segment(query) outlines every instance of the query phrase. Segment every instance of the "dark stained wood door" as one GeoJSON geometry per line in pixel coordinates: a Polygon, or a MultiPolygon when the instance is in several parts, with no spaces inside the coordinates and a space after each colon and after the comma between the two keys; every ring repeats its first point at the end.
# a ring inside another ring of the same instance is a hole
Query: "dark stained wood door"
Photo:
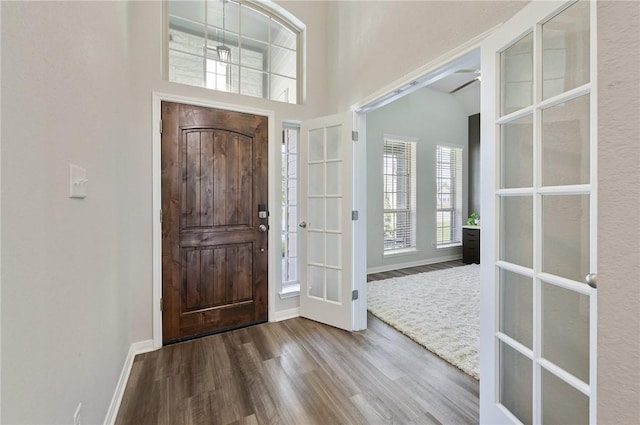
{"type": "Polygon", "coordinates": [[[259,226],[268,224],[267,219],[258,217],[259,205],[268,205],[268,157],[267,118],[248,114],[167,102],[162,102],[162,177],[163,343],[165,344],[230,329],[267,321],[267,302],[268,241],[267,232],[260,232],[259,226]]]}

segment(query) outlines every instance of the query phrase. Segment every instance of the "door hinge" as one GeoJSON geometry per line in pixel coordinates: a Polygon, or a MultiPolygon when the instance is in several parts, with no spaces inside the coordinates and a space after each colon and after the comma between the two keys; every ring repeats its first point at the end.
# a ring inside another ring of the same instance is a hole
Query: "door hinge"
{"type": "Polygon", "coordinates": [[[160,303],[160,310],[163,311],[163,299],[161,296],[160,303]]]}
{"type": "Polygon", "coordinates": [[[160,223],[164,222],[163,221],[163,212],[161,208],[159,216],[160,218],[160,223]]]}
{"type": "Polygon", "coordinates": [[[353,290],[352,293],[352,301],[358,300],[359,294],[358,290],[353,290]]]}
{"type": "Polygon", "coordinates": [[[352,139],[355,143],[356,142],[359,140],[359,135],[358,131],[352,131],[352,139]]]}
{"type": "Polygon", "coordinates": [[[163,132],[163,121],[161,120],[159,120],[159,131],[161,135],[163,132]]]}
{"type": "Polygon", "coordinates": [[[353,210],[351,214],[352,221],[357,221],[359,217],[359,214],[357,210],[353,210]]]}

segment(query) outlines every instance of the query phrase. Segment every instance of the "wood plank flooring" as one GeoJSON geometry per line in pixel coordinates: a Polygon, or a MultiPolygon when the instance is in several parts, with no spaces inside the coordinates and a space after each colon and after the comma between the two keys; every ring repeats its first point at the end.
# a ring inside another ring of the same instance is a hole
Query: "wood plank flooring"
{"type": "Polygon", "coordinates": [[[427,265],[419,266],[384,272],[368,274],[367,278],[367,282],[387,279],[396,277],[400,277],[414,274],[445,269],[468,265],[459,260],[455,260],[444,262],[427,265]]]}
{"type": "Polygon", "coordinates": [[[200,424],[477,424],[479,415],[478,382],[426,350],[369,314],[368,330],[359,332],[346,332],[302,318],[263,324],[165,347],[136,357],[117,419],[116,425],[165,424],[169,425],[200,424]]]}

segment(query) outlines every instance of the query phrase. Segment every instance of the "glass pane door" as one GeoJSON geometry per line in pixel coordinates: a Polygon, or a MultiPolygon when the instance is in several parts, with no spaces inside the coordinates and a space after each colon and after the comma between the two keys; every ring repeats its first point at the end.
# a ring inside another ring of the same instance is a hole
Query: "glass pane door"
{"type": "Polygon", "coordinates": [[[494,312],[491,334],[482,334],[494,340],[490,350],[494,367],[481,369],[481,381],[488,372],[495,399],[484,410],[485,418],[494,418],[498,422],[557,424],[595,423],[596,288],[585,283],[587,274],[594,280],[596,269],[596,196],[595,131],[594,88],[589,78],[595,55],[591,51],[592,27],[592,5],[587,1],[527,6],[504,34],[493,36],[493,53],[483,51],[483,72],[495,73],[497,83],[492,92],[496,115],[484,118],[483,124],[494,128],[483,134],[490,136],[489,155],[494,155],[493,188],[486,186],[489,217],[495,217],[495,244],[485,267],[488,284],[496,298],[488,302],[494,312]]]}
{"type": "Polygon", "coordinates": [[[351,207],[352,168],[351,113],[336,116],[320,118],[302,123],[301,130],[301,217],[304,221],[300,223],[301,229],[301,271],[300,312],[301,316],[344,329],[349,330],[353,329],[351,292],[352,288],[351,207]]]}

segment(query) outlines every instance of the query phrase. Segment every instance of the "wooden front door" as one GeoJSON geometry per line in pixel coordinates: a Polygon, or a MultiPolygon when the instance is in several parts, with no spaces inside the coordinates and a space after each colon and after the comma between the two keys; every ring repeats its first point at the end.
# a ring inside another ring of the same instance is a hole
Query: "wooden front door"
{"type": "Polygon", "coordinates": [[[163,131],[161,140],[162,188],[162,220],[163,344],[169,343],[248,325],[267,321],[268,219],[259,217],[259,210],[266,210],[268,203],[268,158],[267,117],[167,102],[162,102],[161,110],[163,131]]]}

